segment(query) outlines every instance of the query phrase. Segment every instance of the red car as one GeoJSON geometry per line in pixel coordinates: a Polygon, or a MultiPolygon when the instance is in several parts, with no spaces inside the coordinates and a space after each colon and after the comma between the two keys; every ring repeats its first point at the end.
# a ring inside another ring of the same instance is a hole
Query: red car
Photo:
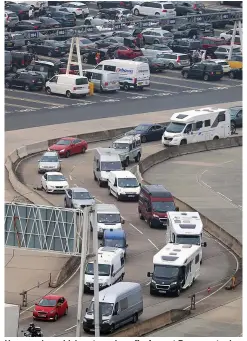
{"type": "Polygon", "coordinates": [[[200,38],[201,44],[202,49],[215,51],[216,50],[218,46],[224,45],[228,45],[230,43],[225,40],[218,37],[202,37],[200,38]]]}
{"type": "Polygon", "coordinates": [[[40,303],[35,303],[35,307],[33,311],[33,319],[50,320],[56,321],[60,317],[68,314],[68,303],[66,299],[64,297],[56,295],[47,295],[42,298],[39,302],[40,303]]]}
{"type": "MultiPolygon", "coordinates": [[[[71,63],[70,67],[69,74],[79,75],[79,66],[77,65],[72,65],[71,63]]],[[[66,66],[59,68],[59,74],[66,74],[67,68],[66,66]]]]}
{"type": "Polygon", "coordinates": [[[56,143],[48,148],[49,151],[56,151],[59,155],[61,157],[65,157],[67,158],[74,154],[85,153],[88,147],[88,145],[86,141],[73,137],[66,137],[61,139],[56,143]]]}
{"type": "Polygon", "coordinates": [[[120,46],[115,50],[114,54],[115,54],[117,58],[122,59],[133,59],[140,56],[143,56],[143,54],[141,50],[139,49],[133,49],[129,47],[124,46],[120,46]]]}

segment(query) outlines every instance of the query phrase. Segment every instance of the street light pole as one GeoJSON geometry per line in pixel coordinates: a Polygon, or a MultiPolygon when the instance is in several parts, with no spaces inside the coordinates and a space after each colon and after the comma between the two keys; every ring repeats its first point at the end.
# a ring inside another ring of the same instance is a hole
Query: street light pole
{"type": "Polygon", "coordinates": [[[94,315],[95,333],[95,337],[100,337],[100,331],[99,306],[99,280],[98,275],[99,277],[98,270],[98,243],[97,222],[97,217],[95,208],[94,206],[93,213],[93,252],[95,256],[94,263],[94,315]]]}
{"type": "Polygon", "coordinates": [[[76,337],[80,337],[81,336],[81,332],[83,307],[82,303],[84,290],[85,267],[87,253],[88,247],[87,248],[88,241],[89,219],[89,214],[91,207],[85,207],[83,213],[83,220],[82,235],[81,256],[80,274],[79,285],[78,303],[77,320],[76,333],[76,337]]]}

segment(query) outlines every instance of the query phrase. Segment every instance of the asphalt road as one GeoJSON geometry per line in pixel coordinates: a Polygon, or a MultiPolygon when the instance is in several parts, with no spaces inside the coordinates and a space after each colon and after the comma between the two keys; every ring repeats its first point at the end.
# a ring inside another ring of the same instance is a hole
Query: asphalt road
{"type": "Polygon", "coordinates": [[[182,103],[183,107],[187,107],[212,104],[242,100],[242,81],[229,79],[228,77],[224,77],[221,81],[213,82],[205,82],[197,80],[188,80],[181,78],[180,71],[166,71],[161,74],[156,74],[151,76],[151,87],[141,91],[120,91],[116,93],[101,94],[97,93],[93,96],[89,96],[85,99],[68,99],[62,96],[48,95],[42,92],[26,92],[21,90],[5,89],[5,130],[8,131],[48,125],[110,117],[143,113],[147,112],[173,109],[175,110],[180,108],[182,103]]]}
{"type": "MultiPolygon", "coordinates": [[[[152,297],[149,293],[149,281],[145,274],[152,269],[152,259],[157,250],[164,246],[164,230],[154,229],[151,230],[145,222],[139,220],[136,203],[122,202],[117,202],[113,197],[109,195],[106,188],[99,188],[98,184],[93,180],[92,170],[93,150],[98,144],[90,144],[89,150],[86,154],[72,157],[63,161],[62,167],[62,171],[68,180],[71,186],[79,186],[86,187],[97,200],[100,203],[113,203],[119,208],[122,215],[126,221],[124,226],[127,236],[129,246],[127,256],[125,281],[136,281],[142,284],[144,300],[144,312],[140,320],[144,320],[170,309],[185,307],[190,304],[189,295],[196,293],[197,300],[204,299],[207,303],[207,289],[209,285],[216,291],[223,285],[232,274],[236,268],[236,260],[231,254],[216,241],[206,234],[205,239],[209,246],[203,250],[203,265],[201,269],[201,275],[192,288],[183,293],[179,298],[159,297],[152,297]]],[[[79,272],[70,281],[57,292],[67,297],[69,304],[69,313],[67,317],[62,318],[55,323],[38,322],[44,332],[44,336],[64,335],[65,336],[75,336],[75,328],[77,309],[78,290],[79,282],[79,272]]],[[[20,169],[24,182],[31,187],[39,185],[41,176],[37,174],[37,161],[39,157],[36,156],[27,160],[20,165],[20,169]]],[[[43,192],[38,192],[58,207],[63,205],[63,195],[50,195],[43,192]]],[[[144,152],[143,157],[160,150],[163,148],[159,142],[144,145],[144,152]]],[[[84,295],[83,300],[83,310],[88,307],[92,296],[88,295],[84,295]]],[[[26,327],[32,321],[31,317],[20,322],[20,330],[26,327]]],[[[103,142],[99,146],[109,146],[109,142],[103,142]]]]}
{"type": "Polygon", "coordinates": [[[167,161],[155,166],[149,171],[145,173],[145,180],[152,182],[158,182],[165,185],[174,195],[198,210],[207,217],[222,227],[242,243],[242,147],[225,149],[187,155],[167,161]],[[166,170],[164,173],[164,166],[166,170]]]}

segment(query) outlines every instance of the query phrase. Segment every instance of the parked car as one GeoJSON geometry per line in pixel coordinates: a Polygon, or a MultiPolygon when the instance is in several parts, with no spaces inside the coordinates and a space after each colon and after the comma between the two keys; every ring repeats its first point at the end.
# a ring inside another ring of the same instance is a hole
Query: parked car
{"type": "Polygon", "coordinates": [[[51,146],[50,146],[48,150],[51,151],[57,151],[60,156],[69,158],[72,155],[76,154],[85,153],[88,147],[88,145],[86,141],[73,137],[67,137],[61,139],[51,146]]]}
{"type": "Polygon", "coordinates": [[[226,60],[216,59],[210,59],[212,60],[207,60],[207,62],[214,63],[218,65],[221,65],[223,70],[223,73],[226,74],[230,74],[228,73],[232,70],[231,69],[229,65],[226,60]]]}
{"type": "Polygon", "coordinates": [[[56,295],[45,295],[39,302],[35,304],[33,312],[33,318],[34,320],[38,319],[43,320],[52,320],[57,321],[59,317],[61,317],[68,314],[68,303],[66,299],[62,296],[56,295]]]}
{"type": "Polygon", "coordinates": [[[87,189],[78,187],[74,187],[76,188],[70,188],[65,191],[65,193],[64,204],[65,208],[84,209],[84,207],[88,206],[92,206],[95,202],[95,198],[91,195],[87,189]]]}
{"type": "Polygon", "coordinates": [[[106,15],[102,13],[98,13],[94,16],[90,16],[89,14],[85,20],[85,25],[89,25],[100,26],[107,24],[106,25],[110,24],[113,25],[115,21],[111,19],[107,18],[106,19],[106,15]]]}
{"type": "Polygon", "coordinates": [[[119,15],[122,17],[120,18],[126,19],[130,16],[132,15],[130,10],[129,9],[119,8],[111,8],[107,9],[102,9],[98,12],[106,15],[106,18],[108,18],[112,20],[114,20],[117,18],[115,17],[119,15]]]}
{"type": "Polygon", "coordinates": [[[228,43],[222,39],[221,39],[218,37],[211,37],[205,36],[207,37],[202,37],[200,38],[201,44],[202,49],[203,49],[214,52],[218,47],[223,45],[227,45],[228,43]]]}
{"type": "Polygon", "coordinates": [[[6,2],[5,5],[5,10],[16,13],[18,16],[19,20],[24,20],[29,19],[29,6],[23,4],[19,4],[12,2],[6,2]]]}
{"type": "Polygon", "coordinates": [[[27,46],[27,49],[29,53],[33,53],[42,55],[46,55],[50,57],[55,56],[62,56],[69,52],[69,48],[62,42],[61,42],[54,40],[43,40],[45,41],[41,41],[36,44],[31,44],[27,46]]]}
{"type": "Polygon", "coordinates": [[[120,37],[117,36],[113,37],[107,37],[103,39],[96,41],[96,43],[95,43],[98,49],[99,48],[107,48],[109,46],[116,44],[124,44],[124,37],[120,37]]]}
{"type": "MultiPolygon", "coordinates": [[[[96,44],[88,39],[83,37],[80,37],[79,39],[79,43],[80,51],[81,53],[85,53],[85,51],[96,48],[96,44]]],[[[66,43],[67,48],[70,49],[71,43],[72,38],[66,40],[65,45],[66,43]]],[[[74,52],[76,52],[76,48],[74,45],[74,52]]]]}
{"type": "Polygon", "coordinates": [[[106,8],[122,7],[131,9],[132,7],[132,1],[97,1],[97,6],[99,9],[106,8]]]}
{"type": "Polygon", "coordinates": [[[8,88],[13,88],[11,87],[24,89],[25,91],[38,90],[42,90],[44,85],[43,77],[39,74],[35,72],[31,72],[27,71],[25,72],[14,74],[10,74],[5,77],[5,87],[8,88]]]}
{"type": "Polygon", "coordinates": [[[72,13],[57,11],[56,11],[51,14],[51,16],[52,18],[59,22],[62,26],[63,27],[74,27],[76,24],[76,17],[72,13]]]}
{"type": "Polygon", "coordinates": [[[15,22],[10,22],[7,28],[7,31],[10,32],[20,31],[33,30],[37,30],[41,29],[41,22],[36,20],[21,20],[23,21],[15,22]]]}
{"type": "Polygon", "coordinates": [[[168,42],[173,40],[173,35],[171,32],[158,28],[149,28],[142,31],[142,32],[144,43],[145,44],[167,44],[168,42]]]}
{"type": "Polygon", "coordinates": [[[189,66],[190,64],[190,59],[188,55],[186,54],[184,54],[172,52],[173,53],[161,53],[156,55],[157,58],[161,58],[165,60],[168,65],[168,68],[172,70],[173,69],[180,69],[186,66],[189,66]]]}
{"type": "Polygon", "coordinates": [[[23,51],[17,51],[13,50],[15,51],[11,51],[12,61],[12,71],[15,72],[18,70],[16,69],[24,68],[28,66],[32,61],[33,59],[33,55],[27,52],[23,51]]]}
{"type": "Polygon", "coordinates": [[[142,56],[143,54],[141,50],[137,48],[134,49],[129,47],[123,46],[119,45],[121,46],[117,46],[111,47],[107,50],[109,51],[111,49],[111,52],[113,52],[115,57],[118,59],[133,59],[139,56],[142,56]]]}
{"type": "Polygon", "coordinates": [[[242,59],[242,55],[233,55],[230,60],[227,60],[228,64],[230,65],[231,69],[242,69],[243,65],[242,59]]]}
{"type": "Polygon", "coordinates": [[[143,48],[141,48],[141,50],[144,56],[149,57],[156,57],[158,53],[171,53],[173,52],[171,48],[167,45],[158,44],[153,44],[148,46],[148,45],[143,48]]]}
{"type": "Polygon", "coordinates": [[[56,28],[60,28],[62,26],[58,21],[53,18],[49,17],[41,16],[40,15],[39,20],[41,23],[41,29],[47,29],[56,28]]]}
{"type": "Polygon", "coordinates": [[[163,59],[161,59],[154,57],[148,57],[142,56],[144,57],[137,57],[132,60],[134,61],[143,62],[149,64],[150,72],[161,72],[167,68],[167,66],[163,59]]]}
{"type": "Polygon", "coordinates": [[[96,53],[100,53],[100,59],[101,61],[104,60],[107,52],[108,51],[103,49],[97,50],[99,49],[93,49],[95,50],[91,50],[88,52],[83,54],[82,58],[82,62],[86,64],[96,65],[97,64],[96,59],[96,53]]]}
{"type": "Polygon", "coordinates": [[[228,5],[237,6],[242,8],[243,2],[244,1],[220,1],[220,4],[223,5],[228,5]]]}
{"type": "Polygon", "coordinates": [[[235,106],[237,107],[232,107],[226,110],[230,114],[231,120],[231,126],[233,131],[236,130],[237,127],[242,127],[243,125],[243,110],[242,106],[235,106]]]}
{"type": "Polygon", "coordinates": [[[10,51],[5,51],[5,56],[4,60],[5,64],[5,74],[12,71],[12,56],[10,51]]]}
{"type": "Polygon", "coordinates": [[[166,128],[166,127],[159,124],[141,124],[137,126],[137,127],[130,131],[125,134],[126,135],[133,135],[140,134],[141,136],[141,142],[143,143],[153,141],[161,140],[161,139],[166,128]]]}
{"type": "Polygon", "coordinates": [[[39,61],[35,61],[34,64],[31,64],[24,69],[19,69],[16,71],[17,73],[29,71],[33,71],[42,76],[44,80],[45,81],[49,79],[54,75],[57,70],[55,65],[53,62],[38,60],[39,61]]]}
{"type": "Polygon", "coordinates": [[[175,7],[176,15],[178,16],[193,15],[200,14],[201,12],[200,8],[197,7],[196,4],[190,1],[186,2],[178,1],[173,2],[173,3],[175,7]]]}
{"type": "Polygon", "coordinates": [[[187,54],[191,53],[191,51],[196,50],[201,48],[201,42],[198,40],[188,39],[184,38],[186,39],[176,39],[171,42],[168,42],[169,49],[170,47],[174,53],[175,52],[187,54]]]}
{"type": "MultiPolygon", "coordinates": [[[[214,52],[215,55],[217,59],[228,59],[229,54],[230,50],[230,45],[221,45],[223,46],[219,46],[214,52]]],[[[241,53],[241,48],[237,45],[233,45],[232,55],[240,55],[241,57],[242,51],[241,53]]]]}
{"type": "Polygon", "coordinates": [[[152,17],[153,15],[163,17],[167,17],[171,18],[176,16],[176,11],[174,6],[172,2],[167,1],[161,2],[152,2],[144,1],[139,4],[135,5],[133,9],[133,14],[137,16],[142,15],[147,16],[151,15],[152,17]]]}
{"type": "Polygon", "coordinates": [[[89,14],[89,10],[86,4],[87,3],[77,2],[65,2],[60,5],[61,9],[62,9],[66,8],[69,12],[74,14],[78,17],[85,17],[89,14]]]}
{"type": "Polygon", "coordinates": [[[238,79],[242,80],[242,68],[238,69],[237,67],[236,69],[232,69],[229,73],[229,78],[234,79],[238,79]]]}
{"type": "Polygon", "coordinates": [[[19,21],[19,17],[18,16],[15,12],[9,11],[5,11],[5,27],[6,27],[10,24],[8,23],[12,23],[15,22],[15,23],[19,21]]]}
{"type": "Polygon", "coordinates": [[[188,78],[202,79],[206,81],[213,80],[220,80],[223,76],[223,70],[222,66],[214,63],[206,62],[201,62],[193,65],[189,67],[184,67],[181,72],[183,77],[187,79],[188,78]]]}
{"type": "Polygon", "coordinates": [[[6,33],[5,36],[5,49],[21,49],[25,44],[25,38],[23,34],[21,33],[6,33]]]}

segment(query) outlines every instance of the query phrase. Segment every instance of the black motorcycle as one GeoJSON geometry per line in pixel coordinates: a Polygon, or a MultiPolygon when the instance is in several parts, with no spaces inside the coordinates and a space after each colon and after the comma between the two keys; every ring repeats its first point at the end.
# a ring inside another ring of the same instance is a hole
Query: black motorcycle
{"type": "Polygon", "coordinates": [[[43,337],[43,334],[40,327],[36,326],[35,326],[32,322],[26,331],[21,331],[23,332],[25,337],[43,337]]]}

